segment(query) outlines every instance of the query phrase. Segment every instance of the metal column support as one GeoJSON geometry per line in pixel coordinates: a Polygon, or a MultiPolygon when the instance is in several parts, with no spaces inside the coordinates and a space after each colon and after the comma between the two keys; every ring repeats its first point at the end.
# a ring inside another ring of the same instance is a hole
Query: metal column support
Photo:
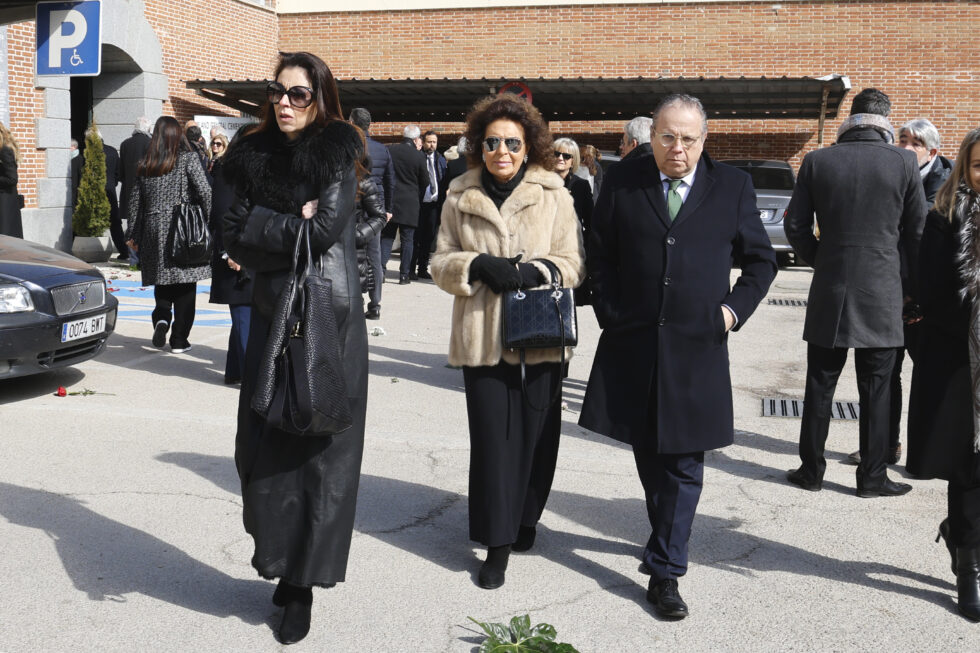
{"type": "Polygon", "coordinates": [[[826,117],[828,99],[830,90],[828,86],[824,85],[822,95],[820,114],[818,121],[818,145],[823,145],[823,133],[826,117]]]}

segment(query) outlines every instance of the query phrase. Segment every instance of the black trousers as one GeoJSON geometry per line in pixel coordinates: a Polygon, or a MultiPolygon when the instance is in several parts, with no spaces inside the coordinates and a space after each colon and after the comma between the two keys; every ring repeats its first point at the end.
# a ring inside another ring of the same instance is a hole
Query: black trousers
{"type": "Polygon", "coordinates": [[[495,366],[464,367],[463,372],[471,446],[469,481],[469,538],[488,546],[500,546],[514,543],[520,525],[534,526],[540,518],[552,486],[558,452],[560,428],[560,402],[548,404],[561,377],[560,363],[545,363],[527,366],[527,398],[523,396],[519,366],[502,363],[495,366]],[[548,408],[537,410],[528,403],[548,408]]]}
{"type": "Polygon", "coordinates": [[[394,244],[396,233],[400,236],[400,255],[399,274],[406,277],[409,273],[414,249],[414,239],[415,227],[403,225],[393,222],[388,222],[381,232],[381,267],[385,269],[391,255],[394,244]]]}
{"type": "Polygon", "coordinates": [[[688,544],[703,485],[704,452],[684,454],[660,454],[654,448],[634,447],[634,457],[645,495],[648,515],[651,526],[651,534],[643,553],[643,559],[651,570],[651,574],[655,582],[681,577],[686,573],[688,565],[688,544]]]}
{"type": "MultiPolygon", "coordinates": [[[[871,488],[885,480],[891,406],[891,386],[896,348],[855,348],[854,353],[860,404],[859,435],[861,461],[857,471],[858,485],[871,488]]],[[[839,377],[847,358],[848,348],[827,348],[809,343],[807,353],[807,376],[800,436],[799,451],[804,470],[813,480],[822,479],[826,468],[824,453],[829,427],[833,398],[839,377]]]]}
{"type": "Polygon", "coordinates": [[[415,239],[410,268],[410,272],[426,272],[438,228],[440,219],[438,202],[422,202],[421,207],[419,224],[415,232],[415,239]]]}
{"type": "Polygon", "coordinates": [[[901,373],[907,351],[911,360],[915,363],[917,354],[917,346],[919,335],[919,324],[904,326],[905,345],[896,349],[896,356],[891,378],[891,406],[889,430],[889,447],[893,449],[899,446],[900,442],[901,421],[903,397],[902,392],[901,373]]]}
{"type": "Polygon", "coordinates": [[[107,197],[110,203],[110,233],[111,239],[118,253],[128,258],[130,251],[126,243],[125,234],[122,227],[121,216],[115,192],[107,192],[107,197]]]}
{"type": "Polygon", "coordinates": [[[170,336],[170,345],[185,345],[194,322],[196,303],[196,282],[166,285],[154,285],[154,295],[156,306],[151,314],[151,318],[154,325],[160,321],[164,321],[172,325],[170,336]]]}

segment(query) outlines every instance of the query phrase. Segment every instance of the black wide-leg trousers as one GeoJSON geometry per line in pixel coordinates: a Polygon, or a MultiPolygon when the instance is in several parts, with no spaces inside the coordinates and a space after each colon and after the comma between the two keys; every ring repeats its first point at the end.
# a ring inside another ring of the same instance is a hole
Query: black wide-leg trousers
{"type": "Polygon", "coordinates": [[[464,367],[463,371],[471,446],[469,481],[469,525],[470,539],[487,546],[509,545],[516,541],[519,525],[534,526],[540,518],[549,495],[556,467],[560,429],[560,401],[549,403],[562,376],[560,363],[545,363],[527,366],[527,397],[523,395],[520,366],[501,363],[494,366],[464,367]]]}

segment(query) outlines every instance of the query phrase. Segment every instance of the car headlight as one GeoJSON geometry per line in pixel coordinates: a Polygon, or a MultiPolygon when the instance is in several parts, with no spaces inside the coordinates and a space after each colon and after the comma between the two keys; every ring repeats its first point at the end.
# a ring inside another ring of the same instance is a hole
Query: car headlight
{"type": "Polygon", "coordinates": [[[18,285],[0,285],[0,313],[12,313],[33,311],[35,308],[29,291],[25,287],[18,285]]]}

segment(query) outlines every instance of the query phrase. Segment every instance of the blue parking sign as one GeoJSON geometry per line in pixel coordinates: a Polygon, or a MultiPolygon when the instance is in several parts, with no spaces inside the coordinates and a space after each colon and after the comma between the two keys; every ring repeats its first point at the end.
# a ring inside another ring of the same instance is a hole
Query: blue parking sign
{"type": "Polygon", "coordinates": [[[38,2],[36,17],[36,75],[98,76],[101,69],[101,0],[84,0],[65,2],[38,2]]]}

